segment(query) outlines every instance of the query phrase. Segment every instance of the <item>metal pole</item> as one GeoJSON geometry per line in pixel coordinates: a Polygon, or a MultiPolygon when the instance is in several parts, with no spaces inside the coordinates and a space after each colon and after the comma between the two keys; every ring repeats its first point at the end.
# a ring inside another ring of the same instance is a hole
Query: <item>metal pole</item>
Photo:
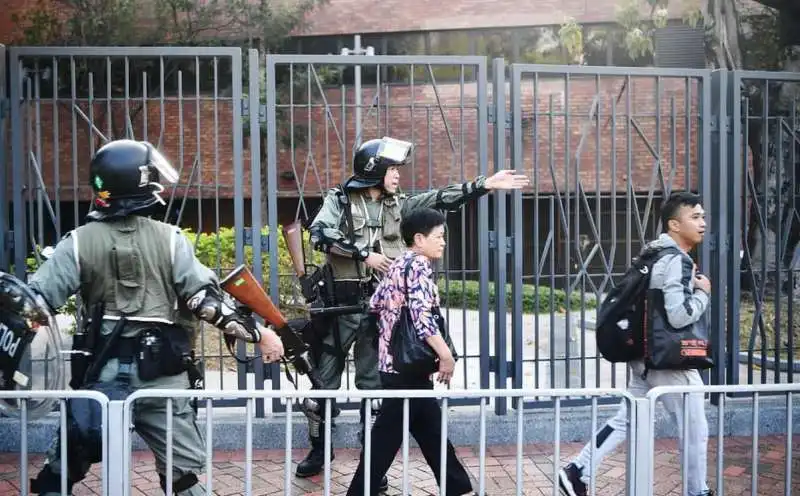
{"type": "MultiPolygon", "coordinates": [[[[361,108],[362,103],[361,82],[361,65],[354,65],[355,100],[356,104],[355,111],[355,135],[356,133],[355,144],[356,147],[360,146],[362,141],[361,108]]],[[[341,55],[361,55],[374,56],[374,47],[370,46],[362,48],[360,35],[354,35],[354,49],[342,48],[341,55]]]]}
{"type": "MultiPolygon", "coordinates": [[[[355,114],[356,122],[355,126],[356,136],[356,145],[360,146],[362,141],[361,112],[362,97],[361,90],[361,65],[355,65],[355,99],[356,103],[355,114]]],[[[354,35],[354,52],[359,55],[361,51],[361,39],[360,35],[354,35]]]]}
{"type": "MultiPolygon", "coordinates": [[[[6,46],[0,43],[0,180],[6,185],[8,181],[8,172],[6,166],[6,132],[7,110],[11,100],[7,100],[6,77],[6,46]]],[[[9,255],[6,237],[8,230],[8,208],[7,189],[4,187],[0,189],[0,270],[9,271],[9,255]]]]}

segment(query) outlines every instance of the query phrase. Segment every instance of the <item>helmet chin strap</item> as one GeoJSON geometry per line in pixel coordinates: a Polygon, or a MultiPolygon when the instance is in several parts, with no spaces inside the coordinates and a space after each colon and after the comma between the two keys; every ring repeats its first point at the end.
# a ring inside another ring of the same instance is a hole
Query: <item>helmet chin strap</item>
{"type": "Polygon", "coordinates": [[[166,203],[160,194],[164,192],[165,188],[159,183],[155,182],[150,182],[147,186],[153,186],[157,189],[154,191],[152,191],[152,194],[157,200],[160,204],[165,206],[166,203]]]}

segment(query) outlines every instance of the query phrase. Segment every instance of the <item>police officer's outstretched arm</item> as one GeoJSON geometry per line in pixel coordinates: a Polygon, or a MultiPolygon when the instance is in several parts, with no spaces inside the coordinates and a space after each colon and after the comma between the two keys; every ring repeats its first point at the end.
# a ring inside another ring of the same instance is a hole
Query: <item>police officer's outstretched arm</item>
{"type": "Polygon", "coordinates": [[[80,287],[80,272],[79,261],[74,244],[74,240],[70,232],[62,238],[56,246],[52,254],[30,277],[29,286],[41,295],[50,307],[55,310],[63,306],[69,297],[76,293],[80,287]]]}
{"type": "Polygon", "coordinates": [[[200,319],[213,325],[226,334],[249,343],[258,343],[265,361],[272,362],[280,359],[284,352],[281,340],[271,328],[259,326],[225,302],[216,275],[196,258],[191,245],[186,237],[178,231],[175,235],[174,244],[175,253],[173,267],[173,278],[176,292],[186,303],[188,308],[200,319]]]}
{"type": "Polygon", "coordinates": [[[425,207],[441,210],[453,211],[470,201],[474,200],[494,190],[511,190],[520,189],[528,185],[530,181],[524,174],[518,174],[513,170],[502,170],[489,177],[479,176],[472,181],[451,185],[438,189],[412,196],[407,198],[403,205],[403,215],[416,208],[425,207]]]}

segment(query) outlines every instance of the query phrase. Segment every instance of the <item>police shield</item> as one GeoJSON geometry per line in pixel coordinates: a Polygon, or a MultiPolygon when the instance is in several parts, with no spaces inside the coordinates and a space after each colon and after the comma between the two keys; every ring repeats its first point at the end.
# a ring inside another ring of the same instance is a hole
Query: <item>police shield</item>
{"type": "MultiPolygon", "coordinates": [[[[13,275],[0,271],[0,391],[11,391],[60,390],[64,389],[65,369],[61,334],[55,316],[49,309],[46,303],[24,283],[13,275]]],[[[27,401],[26,414],[29,421],[50,413],[55,399],[35,399],[27,401]]],[[[21,401],[3,398],[0,402],[0,412],[7,416],[20,417],[21,401]]]]}

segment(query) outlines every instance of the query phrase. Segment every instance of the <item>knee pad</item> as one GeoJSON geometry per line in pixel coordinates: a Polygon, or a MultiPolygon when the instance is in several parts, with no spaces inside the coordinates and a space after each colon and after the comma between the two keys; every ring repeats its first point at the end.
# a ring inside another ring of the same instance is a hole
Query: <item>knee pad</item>
{"type": "MultiPolygon", "coordinates": [[[[189,489],[198,483],[199,481],[195,473],[186,473],[178,479],[173,481],[173,494],[177,495],[178,494],[189,489]]],[[[166,493],[167,487],[165,475],[159,473],[160,485],[163,491],[166,493]]]]}

